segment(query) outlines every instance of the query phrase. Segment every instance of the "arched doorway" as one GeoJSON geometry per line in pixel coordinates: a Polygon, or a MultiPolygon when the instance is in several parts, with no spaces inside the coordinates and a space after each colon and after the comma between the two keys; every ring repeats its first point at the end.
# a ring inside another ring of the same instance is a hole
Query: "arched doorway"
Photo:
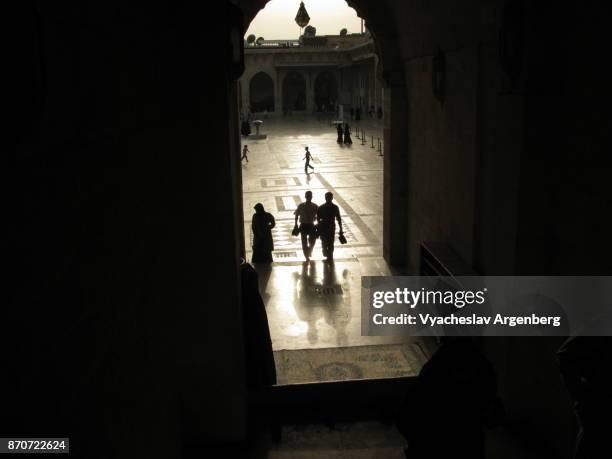
{"type": "Polygon", "coordinates": [[[328,71],[323,71],[317,75],[314,85],[314,95],[316,110],[319,111],[333,111],[333,107],[338,98],[338,91],[336,79],[332,73],[328,71]]]}
{"type": "Polygon", "coordinates": [[[249,86],[250,102],[251,112],[262,112],[266,111],[270,112],[274,112],[274,83],[271,77],[264,72],[259,72],[252,77],[249,86]]]}
{"type": "MultiPolygon", "coordinates": [[[[408,209],[406,198],[409,186],[406,174],[406,152],[408,148],[407,130],[401,127],[408,125],[408,111],[406,85],[404,77],[405,65],[401,58],[399,34],[390,9],[373,0],[346,0],[347,5],[355,10],[358,16],[366,20],[367,34],[373,41],[377,65],[375,75],[383,89],[381,99],[375,103],[379,106],[384,106],[384,116],[381,120],[381,149],[385,152],[382,159],[384,171],[381,209],[383,213],[382,236],[384,258],[390,265],[403,266],[408,262],[415,270],[419,252],[414,250],[409,259],[408,242],[413,236],[407,237],[409,230],[405,216],[408,209]]],[[[315,80],[309,80],[307,86],[305,77],[294,68],[287,70],[283,77],[283,69],[277,80],[277,97],[282,98],[277,104],[284,113],[299,110],[305,111],[311,102],[316,110],[315,93],[315,80]]],[[[348,75],[341,68],[330,72],[336,82],[337,101],[344,106],[366,103],[360,97],[359,88],[350,86],[360,81],[356,76],[348,75]]],[[[236,0],[244,15],[244,26],[246,31],[256,15],[273,0],[260,0],[256,1],[236,0]]],[[[329,71],[327,66],[312,72],[313,76],[329,71]]]]}
{"type": "MultiPolygon", "coordinates": [[[[350,293],[358,288],[357,279],[375,272],[367,270],[374,266],[376,275],[391,275],[390,265],[402,265],[407,238],[405,230],[406,194],[407,183],[403,157],[407,148],[403,113],[406,109],[403,72],[404,65],[399,58],[398,40],[388,39],[394,33],[379,7],[362,12],[373,17],[372,32],[359,37],[359,48],[309,47],[307,43],[291,49],[281,48],[273,53],[276,60],[264,61],[262,50],[246,49],[248,76],[258,72],[256,64],[276,69],[277,105],[285,116],[261,120],[267,136],[266,141],[249,143],[251,163],[241,163],[242,179],[248,188],[243,194],[244,259],[251,261],[255,236],[249,212],[259,202],[274,216],[276,223],[272,235],[274,245],[273,264],[255,267],[269,320],[269,331],[273,349],[295,350],[365,346],[384,344],[385,339],[360,335],[357,329],[358,315],[352,315],[360,298],[350,293]],[[293,235],[295,212],[304,199],[306,190],[312,191],[312,203],[323,204],[329,191],[341,210],[344,228],[351,232],[347,244],[335,244],[334,263],[329,263],[321,243],[307,256],[301,238],[293,235]],[[360,127],[367,130],[367,144],[347,146],[343,133],[341,142],[337,142],[338,132],[331,122],[338,121],[355,130],[349,109],[354,96],[364,97],[362,85],[354,89],[353,81],[362,82],[366,70],[376,76],[385,90],[385,118],[360,127]],[[300,173],[306,145],[313,153],[314,170],[300,173]],[[373,263],[366,267],[357,261],[366,252],[373,263]],[[321,110],[330,110],[337,117],[320,116],[321,110]],[[375,33],[380,29],[385,34],[379,42],[375,33]],[[331,102],[336,102],[343,108],[336,111],[331,102]],[[319,115],[311,116],[309,112],[318,110],[319,115]],[[379,153],[372,156],[372,148],[379,153]]],[[[307,382],[301,375],[287,373],[279,378],[280,384],[307,382]]],[[[258,11],[250,2],[245,15],[247,25],[258,11]]]]}
{"type": "Polygon", "coordinates": [[[306,109],[306,83],[304,77],[297,72],[290,72],[285,77],[283,81],[283,107],[284,111],[302,111],[306,109]]]}

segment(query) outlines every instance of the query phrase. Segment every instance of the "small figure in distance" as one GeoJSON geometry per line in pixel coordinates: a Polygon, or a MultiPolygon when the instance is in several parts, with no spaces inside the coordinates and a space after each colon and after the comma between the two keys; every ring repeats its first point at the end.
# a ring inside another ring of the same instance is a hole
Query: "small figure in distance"
{"type": "Polygon", "coordinates": [[[304,161],[305,159],[305,165],[304,170],[307,175],[309,173],[308,168],[310,168],[314,170],[314,167],[310,165],[310,162],[312,158],[312,156],[309,150],[309,148],[307,145],[305,148],[305,155],[303,159],[304,161]]]}
{"type": "Polygon", "coordinates": [[[339,122],[337,125],[337,143],[342,144],[343,142],[343,132],[342,123],[339,122]]]}
{"type": "Polygon", "coordinates": [[[273,261],[272,256],[272,252],[274,249],[273,239],[271,230],[275,227],[275,221],[274,216],[270,213],[265,211],[264,207],[261,203],[257,203],[254,207],[256,213],[252,217],[253,247],[252,263],[270,263],[273,261]]]}
{"type": "Polygon", "coordinates": [[[249,162],[248,158],[247,153],[249,153],[248,145],[245,144],[242,151],[241,161],[242,163],[242,160],[246,160],[247,164],[249,162]]]}

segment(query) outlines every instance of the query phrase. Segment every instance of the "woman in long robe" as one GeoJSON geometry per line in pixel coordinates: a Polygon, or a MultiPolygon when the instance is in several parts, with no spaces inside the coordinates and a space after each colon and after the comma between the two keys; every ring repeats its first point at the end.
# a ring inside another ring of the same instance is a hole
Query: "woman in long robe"
{"type": "Polygon", "coordinates": [[[338,133],[337,139],[337,143],[342,144],[343,142],[343,130],[342,125],[343,124],[339,123],[337,125],[337,135],[338,133]]]}
{"type": "Polygon", "coordinates": [[[273,261],[272,256],[272,252],[274,249],[273,239],[271,230],[275,227],[275,220],[272,214],[266,212],[262,204],[258,202],[254,207],[256,212],[253,216],[252,221],[253,243],[252,249],[253,247],[252,263],[270,263],[273,261]]]}
{"type": "Polygon", "coordinates": [[[249,136],[251,133],[251,129],[250,124],[248,120],[243,120],[241,124],[241,132],[242,136],[249,136]]]}
{"type": "Polygon", "coordinates": [[[344,143],[349,145],[352,144],[352,140],[350,134],[351,133],[350,128],[348,123],[346,123],[344,129],[344,143]]]}

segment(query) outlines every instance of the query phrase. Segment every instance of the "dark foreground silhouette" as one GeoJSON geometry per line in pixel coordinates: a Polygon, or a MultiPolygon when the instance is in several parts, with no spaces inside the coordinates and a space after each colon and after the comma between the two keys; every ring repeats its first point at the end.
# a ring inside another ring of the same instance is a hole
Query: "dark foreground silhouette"
{"type": "Polygon", "coordinates": [[[589,459],[602,457],[610,457],[610,445],[609,441],[612,409],[612,364],[612,337],[579,336],[570,338],[562,345],[557,354],[561,372],[564,382],[573,401],[579,429],[575,446],[574,459],[589,459]]]}
{"type": "Polygon", "coordinates": [[[463,457],[473,459],[484,459],[484,428],[499,424],[503,417],[503,406],[497,394],[496,376],[490,363],[473,344],[470,338],[445,339],[442,345],[423,367],[417,379],[416,386],[403,403],[397,418],[398,429],[408,439],[407,457],[413,459],[463,457]]]}

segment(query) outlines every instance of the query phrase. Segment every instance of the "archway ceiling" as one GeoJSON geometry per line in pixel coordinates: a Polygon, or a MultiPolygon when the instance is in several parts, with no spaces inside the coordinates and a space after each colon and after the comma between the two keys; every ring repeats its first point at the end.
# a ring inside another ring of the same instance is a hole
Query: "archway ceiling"
{"type": "MultiPolygon", "coordinates": [[[[380,75],[385,84],[390,85],[404,84],[403,77],[404,72],[399,49],[399,37],[394,26],[395,21],[392,13],[386,5],[379,0],[346,0],[347,4],[357,12],[358,16],[365,20],[367,28],[372,34],[380,61],[379,65],[380,75]]],[[[242,9],[244,16],[244,30],[246,30],[257,14],[271,0],[236,0],[236,4],[242,9]]],[[[405,0],[397,0],[402,2],[405,0]]]]}

